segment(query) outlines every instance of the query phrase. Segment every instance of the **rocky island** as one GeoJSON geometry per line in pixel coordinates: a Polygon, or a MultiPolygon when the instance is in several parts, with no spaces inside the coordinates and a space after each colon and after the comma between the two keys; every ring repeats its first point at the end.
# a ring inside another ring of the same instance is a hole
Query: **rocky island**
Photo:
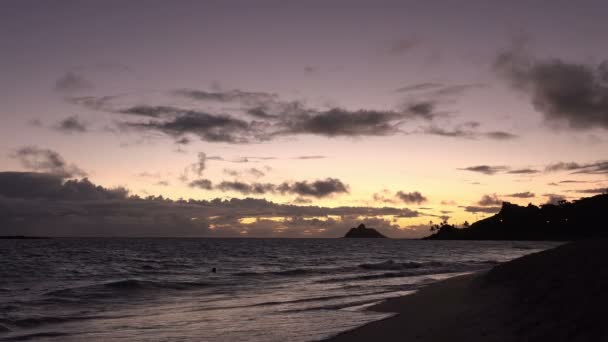
{"type": "Polygon", "coordinates": [[[361,224],[357,227],[352,228],[345,234],[344,238],[388,238],[376,230],[372,228],[368,228],[363,224],[361,224]]]}

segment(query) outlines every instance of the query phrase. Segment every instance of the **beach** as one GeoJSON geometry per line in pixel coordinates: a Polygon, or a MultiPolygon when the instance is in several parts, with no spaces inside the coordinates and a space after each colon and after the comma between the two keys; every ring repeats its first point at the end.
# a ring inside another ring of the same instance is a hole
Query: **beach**
{"type": "Polygon", "coordinates": [[[608,341],[604,319],[608,306],[608,296],[604,290],[608,281],[607,240],[571,242],[553,249],[528,255],[500,265],[491,270],[453,278],[433,284],[413,294],[391,299],[369,308],[376,311],[397,313],[396,315],[338,335],[328,340],[333,342],[346,341],[576,341],[608,341]]]}

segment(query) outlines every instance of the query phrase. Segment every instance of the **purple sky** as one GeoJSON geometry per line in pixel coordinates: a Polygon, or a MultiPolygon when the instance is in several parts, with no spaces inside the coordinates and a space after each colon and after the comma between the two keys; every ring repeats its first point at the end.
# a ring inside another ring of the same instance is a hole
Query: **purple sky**
{"type": "Polygon", "coordinates": [[[603,192],[607,186],[608,70],[606,39],[608,5],[598,1],[471,1],[447,4],[440,1],[7,1],[0,2],[0,117],[0,184],[14,184],[19,190],[0,192],[0,204],[7,212],[0,234],[206,236],[338,236],[358,222],[368,222],[393,237],[409,237],[427,234],[429,220],[474,221],[496,212],[502,201],[541,204],[562,199],[574,199],[603,192]],[[261,201],[183,203],[136,200],[130,195],[203,200],[256,198],[261,201]],[[30,209],[39,206],[41,200],[54,210],[30,209]],[[102,204],[112,208],[102,212],[93,211],[102,204]],[[88,177],[89,182],[63,182],[88,177]]]}

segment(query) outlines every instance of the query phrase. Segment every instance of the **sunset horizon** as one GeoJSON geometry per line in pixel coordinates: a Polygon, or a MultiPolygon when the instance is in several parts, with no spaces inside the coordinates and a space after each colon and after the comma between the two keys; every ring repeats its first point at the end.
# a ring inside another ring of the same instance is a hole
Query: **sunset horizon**
{"type": "MultiPolygon", "coordinates": [[[[532,6],[521,12],[516,5],[470,2],[463,6],[386,2],[381,6],[371,6],[368,2],[287,4],[270,1],[233,6],[228,2],[182,2],[178,7],[155,1],[141,7],[135,2],[120,7],[118,2],[91,3],[87,8],[64,1],[52,6],[34,6],[25,1],[4,6],[5,77],[0,108],[3,118],[2,171],[47,173],[65,180],[85,178],[106,189],[122,188],[128,196],[202,200],[255,198],[294,208],[274,215],[272,209],[217,215],[214,211],[162,208],[167,217],[207,221],[188,233],[167,231],[163,236],[337,236],[359,222],[367,222],[394,237],[421,237],[428,233],[429,221],[473,222],[496,213],[503,201],[524,205],[553,203],[603,193],[607,187],[606,131],[608,124],[605,114],[608,65],[598,37],[588,31],[606,25],[594,20],[576,21],[567,27],[552,24],[568,17],[565,7],[592,15],[594,10],[565,3],[556,7],[532,6]],[[433,15],[456,26],[451,30],[437,30],[425,19],[433,15]],[[471,31],[464,21],[487,22],[485,30],[471,31]],[[561,39],[585,33],[585,40],[570,40],[569,48],[562,48],[561,39]],[[483,17],[470,14],[472,9],[488,10],[483,17]],[[309,206],[321,207],[314,214],[302,213],[309,206]],[[518,15],[503,15],[502,7],[518,15]],[[231,232],[220,232],[224,226],[231,226],[231,232]],[[8,39],[18,31],[20,39],[8,39]]],[[[43,232],[32,223],[33,233],[47,235],[105,235],[81,221],[73,220],[73,232],[43,232]]],[[[145,218],[124,223],[145,237],[145,218]]],[[[120,212],[106,214],[120,221],[120,212]]],[[[3,173],[6,182],[12,183],[11,174],[3,173]]]]}

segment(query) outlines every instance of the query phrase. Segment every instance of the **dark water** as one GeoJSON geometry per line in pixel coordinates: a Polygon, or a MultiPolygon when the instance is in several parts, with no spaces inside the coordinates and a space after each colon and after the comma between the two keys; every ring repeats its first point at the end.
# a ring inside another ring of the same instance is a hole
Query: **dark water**
{"type": "Polygon", "coordinates": [[[86,341],[313,341],[387,316],[363,310],[366,306],[384,299],[405,294],[436,280],[489,267],[522,255],[555,246],[555,243],[529,242],[488,242],[349,239],[53,239],[49,240],[0,240],[0,341],[86,341]],[[218,273],[209,272],[214,266],[218,273]]]}

